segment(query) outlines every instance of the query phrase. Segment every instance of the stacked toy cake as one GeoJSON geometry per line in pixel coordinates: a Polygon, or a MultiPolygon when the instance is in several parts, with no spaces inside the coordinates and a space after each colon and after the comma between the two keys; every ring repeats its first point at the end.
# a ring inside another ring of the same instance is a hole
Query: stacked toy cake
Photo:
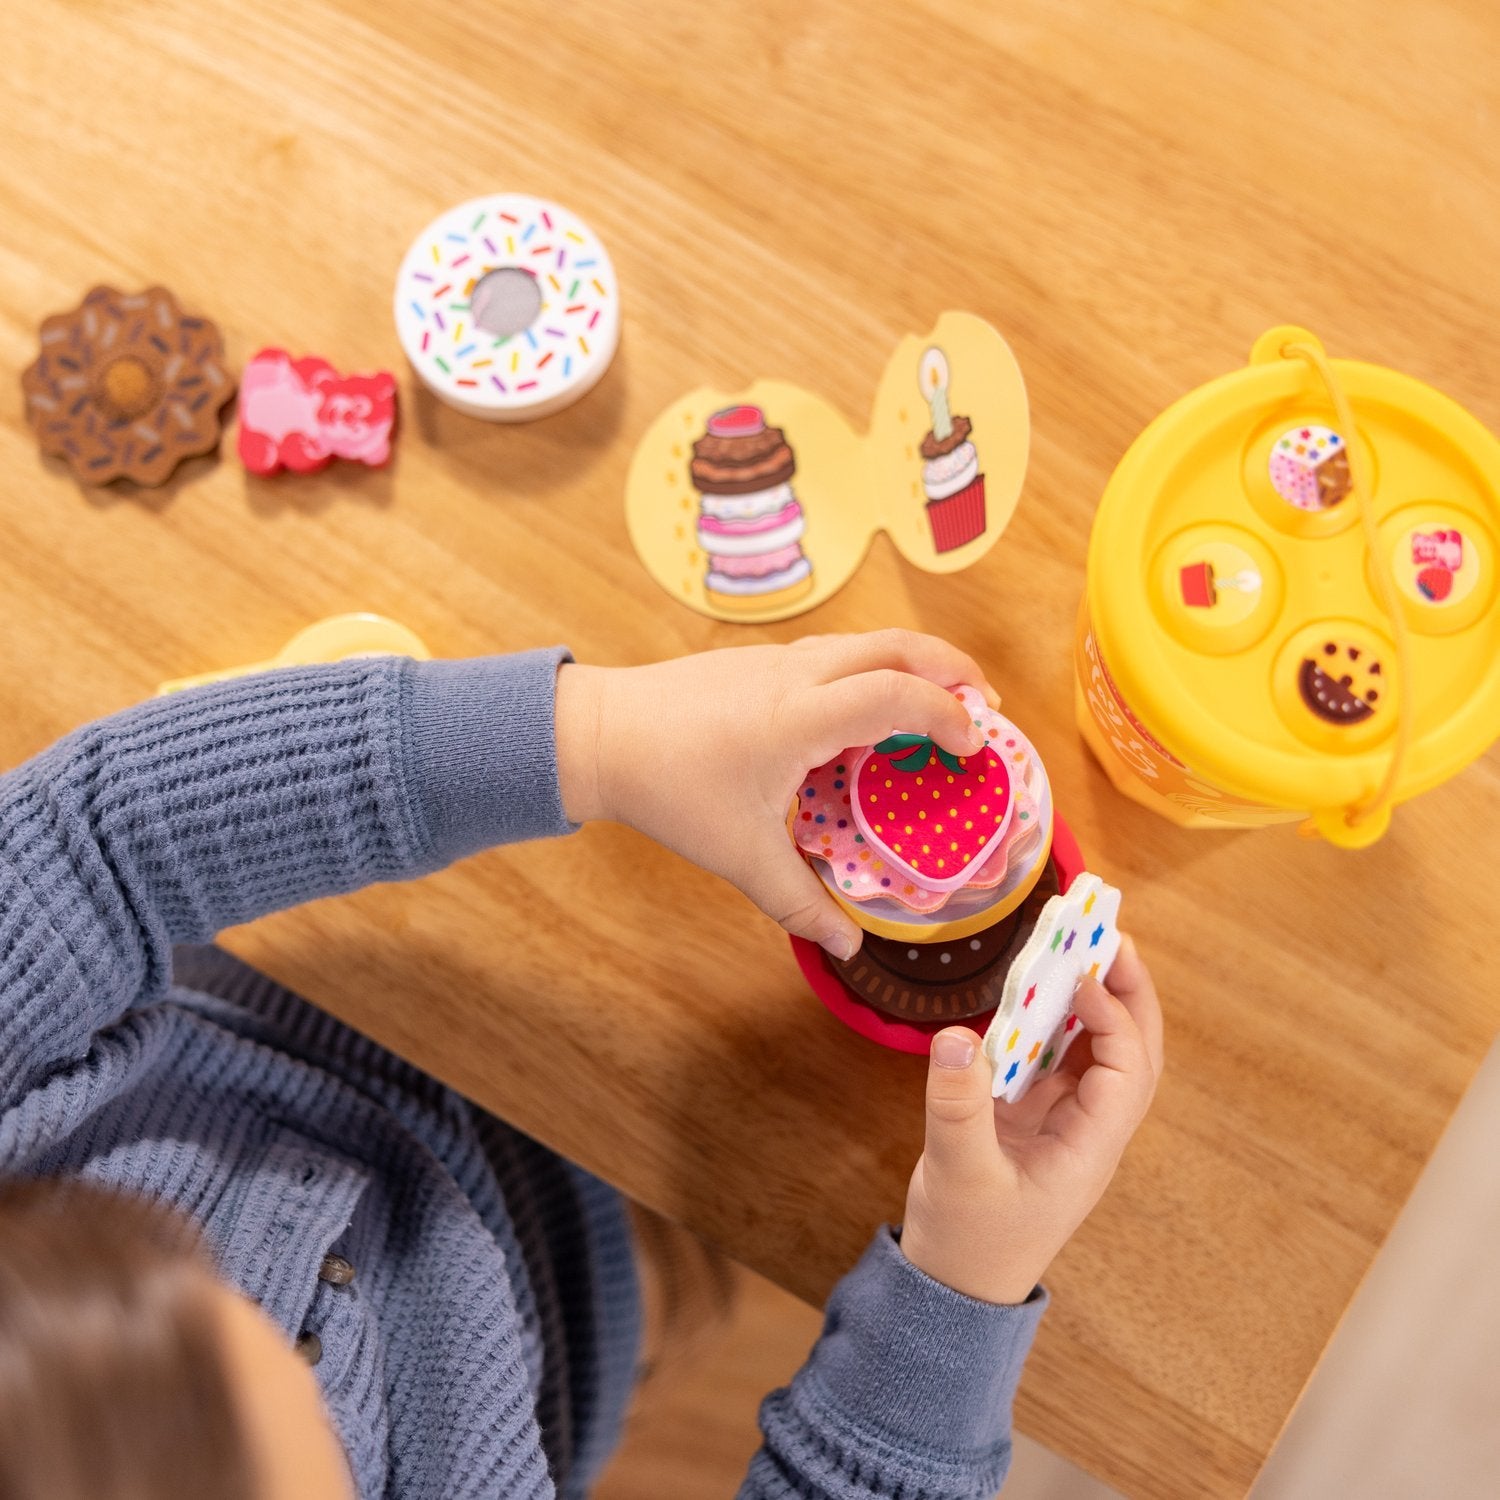
{"type": "Polygon", "coordinates": [[[1054,806],[1045,768],[1028,739],[970,686],[953,689],[984,733],[985,746],[971,755],[955,755],[920,734],[896,734],[875,745],[852,748],[806,775],[790,815],[793,838],[830,892],[865,932],[861,948],[850,960],[823,959],[851,998],[916,1037],[953,1022],[989,1022],[985,1045],[995,1064],[996,1094],[1017,1099],[1037,1077],[1056,1067],[1077,1029],[1071,1010],[1072,986],[1083,973],[1105,974],[1117,948],[1118,893],[1085,872],[1066,879],[1053,856],[1054,806]]]}

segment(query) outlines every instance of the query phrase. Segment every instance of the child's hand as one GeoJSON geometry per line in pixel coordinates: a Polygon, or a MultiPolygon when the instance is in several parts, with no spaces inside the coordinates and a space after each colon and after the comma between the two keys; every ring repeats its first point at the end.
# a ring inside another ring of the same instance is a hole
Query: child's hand
{"type": "Polygon", "coordinates": [[[967,682],[998,702],[972,658],[935,638],[898,629],[869,634],[807,638],[792,645],[731,648],[638,668],[602,669],[567,664],[560,669],[557,688],[557,744],[564,809],[574,822],[606,817],[628,824],[734,884],[787,931],[819,943],[839,958],[853,956],[861,931],[837,906],[787,835],[786,816],[807,771],[825,763],[846,748],[874,743],[897,731],[923,733],[954,754],[971,754],[983,743],[968,713],[945,688],[967,682]]]}
{"type": "Polygon", "coordinates": [[[972,1031],[951,1027],[935,1036],[928,1076],[925,1149],[909,1185],[900,1247],[911,1262],[938,1281],[972,1297],[999,1304],[1022,1303],[1102,1194],[1152,1098],[1162,1066],[1162,1018],[1153,983],[1130,937],[1125,938],[1104,986],[1085,978],[1078,989],[1073,1006],[1088,1035],[1073,1046],[1058,1073],[1040,1081],[1015,1105],[994,1101],[990,1094],[992,1070],[972,1031]]]}

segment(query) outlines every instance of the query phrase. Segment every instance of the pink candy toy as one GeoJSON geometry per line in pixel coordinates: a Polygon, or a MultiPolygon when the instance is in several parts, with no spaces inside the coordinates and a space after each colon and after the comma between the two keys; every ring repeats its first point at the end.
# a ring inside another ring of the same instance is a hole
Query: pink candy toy
{"type": "Polygon", "coordinates": [[[341,377],[328,362],[314,355],[294,360],[283,350],[271,348],[260,351],[248,364],[240,381],[238,453],[248,472],[269,477],[284,468],[301,473],[317,471],[338,457],[377,467],[387,463],[395,414],[396,382],[389,372],[341,377]]]}

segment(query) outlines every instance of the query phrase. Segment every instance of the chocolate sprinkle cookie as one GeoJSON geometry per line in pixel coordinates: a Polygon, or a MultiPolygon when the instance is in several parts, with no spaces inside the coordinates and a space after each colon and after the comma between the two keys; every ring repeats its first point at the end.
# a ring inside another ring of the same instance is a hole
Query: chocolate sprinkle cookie
{"type": "Polygon", "coordinates": [[[101,285],[90,291],[75,310],[46,318],[40,329],[40,355],[21,376],[27,416],[36,431],[42,453],[64,459],[81,482],[100,485],[123,477],[148,488],[162,484],[183,459],[210,451],[220,442],[221,411],[236,387],[224,364],[222,335],[211,321],[183,313],[170,291],[158,286],[130,296],[101,285]]]}

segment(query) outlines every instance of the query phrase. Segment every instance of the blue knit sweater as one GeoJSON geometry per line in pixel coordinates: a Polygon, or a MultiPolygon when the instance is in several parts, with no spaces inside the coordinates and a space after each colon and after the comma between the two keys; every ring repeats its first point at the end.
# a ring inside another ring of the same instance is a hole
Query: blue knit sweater
{"type": "MultiPolygon", "coordinates": [[[[570,832],[558,791],[553,725],[555,674],[562,650],[463,662],[418,664],[391,658],[275,672],[157,700],[84,728],[0,779],[0,1172],[27,1175],[77,1174],[172,1201],[199,1221],[224,1273],[292,1336],[319,1336],[318,1378],[362,1497],[581,1496],[615,1444],[631,1387],[640,1322],[628,1221],[614,1192],[293,995],[204,944],[220,929],[305,900],[425,873],[493,844],[570,832]],[[319,1266],[330,1251],[355,1264],[352,1285],[320,1281],[319,1266]]],[[[1044,1298],[1010,1309],[970,1301],[916,1272],[885,1229],[832,1297],[823,1334],[800,1374],[761,1409],[765,1444],[752,1463],[742,1495],[943,1500],[992,1495],[1008,1466],[1010,1401],[1044,1298]]]]}

